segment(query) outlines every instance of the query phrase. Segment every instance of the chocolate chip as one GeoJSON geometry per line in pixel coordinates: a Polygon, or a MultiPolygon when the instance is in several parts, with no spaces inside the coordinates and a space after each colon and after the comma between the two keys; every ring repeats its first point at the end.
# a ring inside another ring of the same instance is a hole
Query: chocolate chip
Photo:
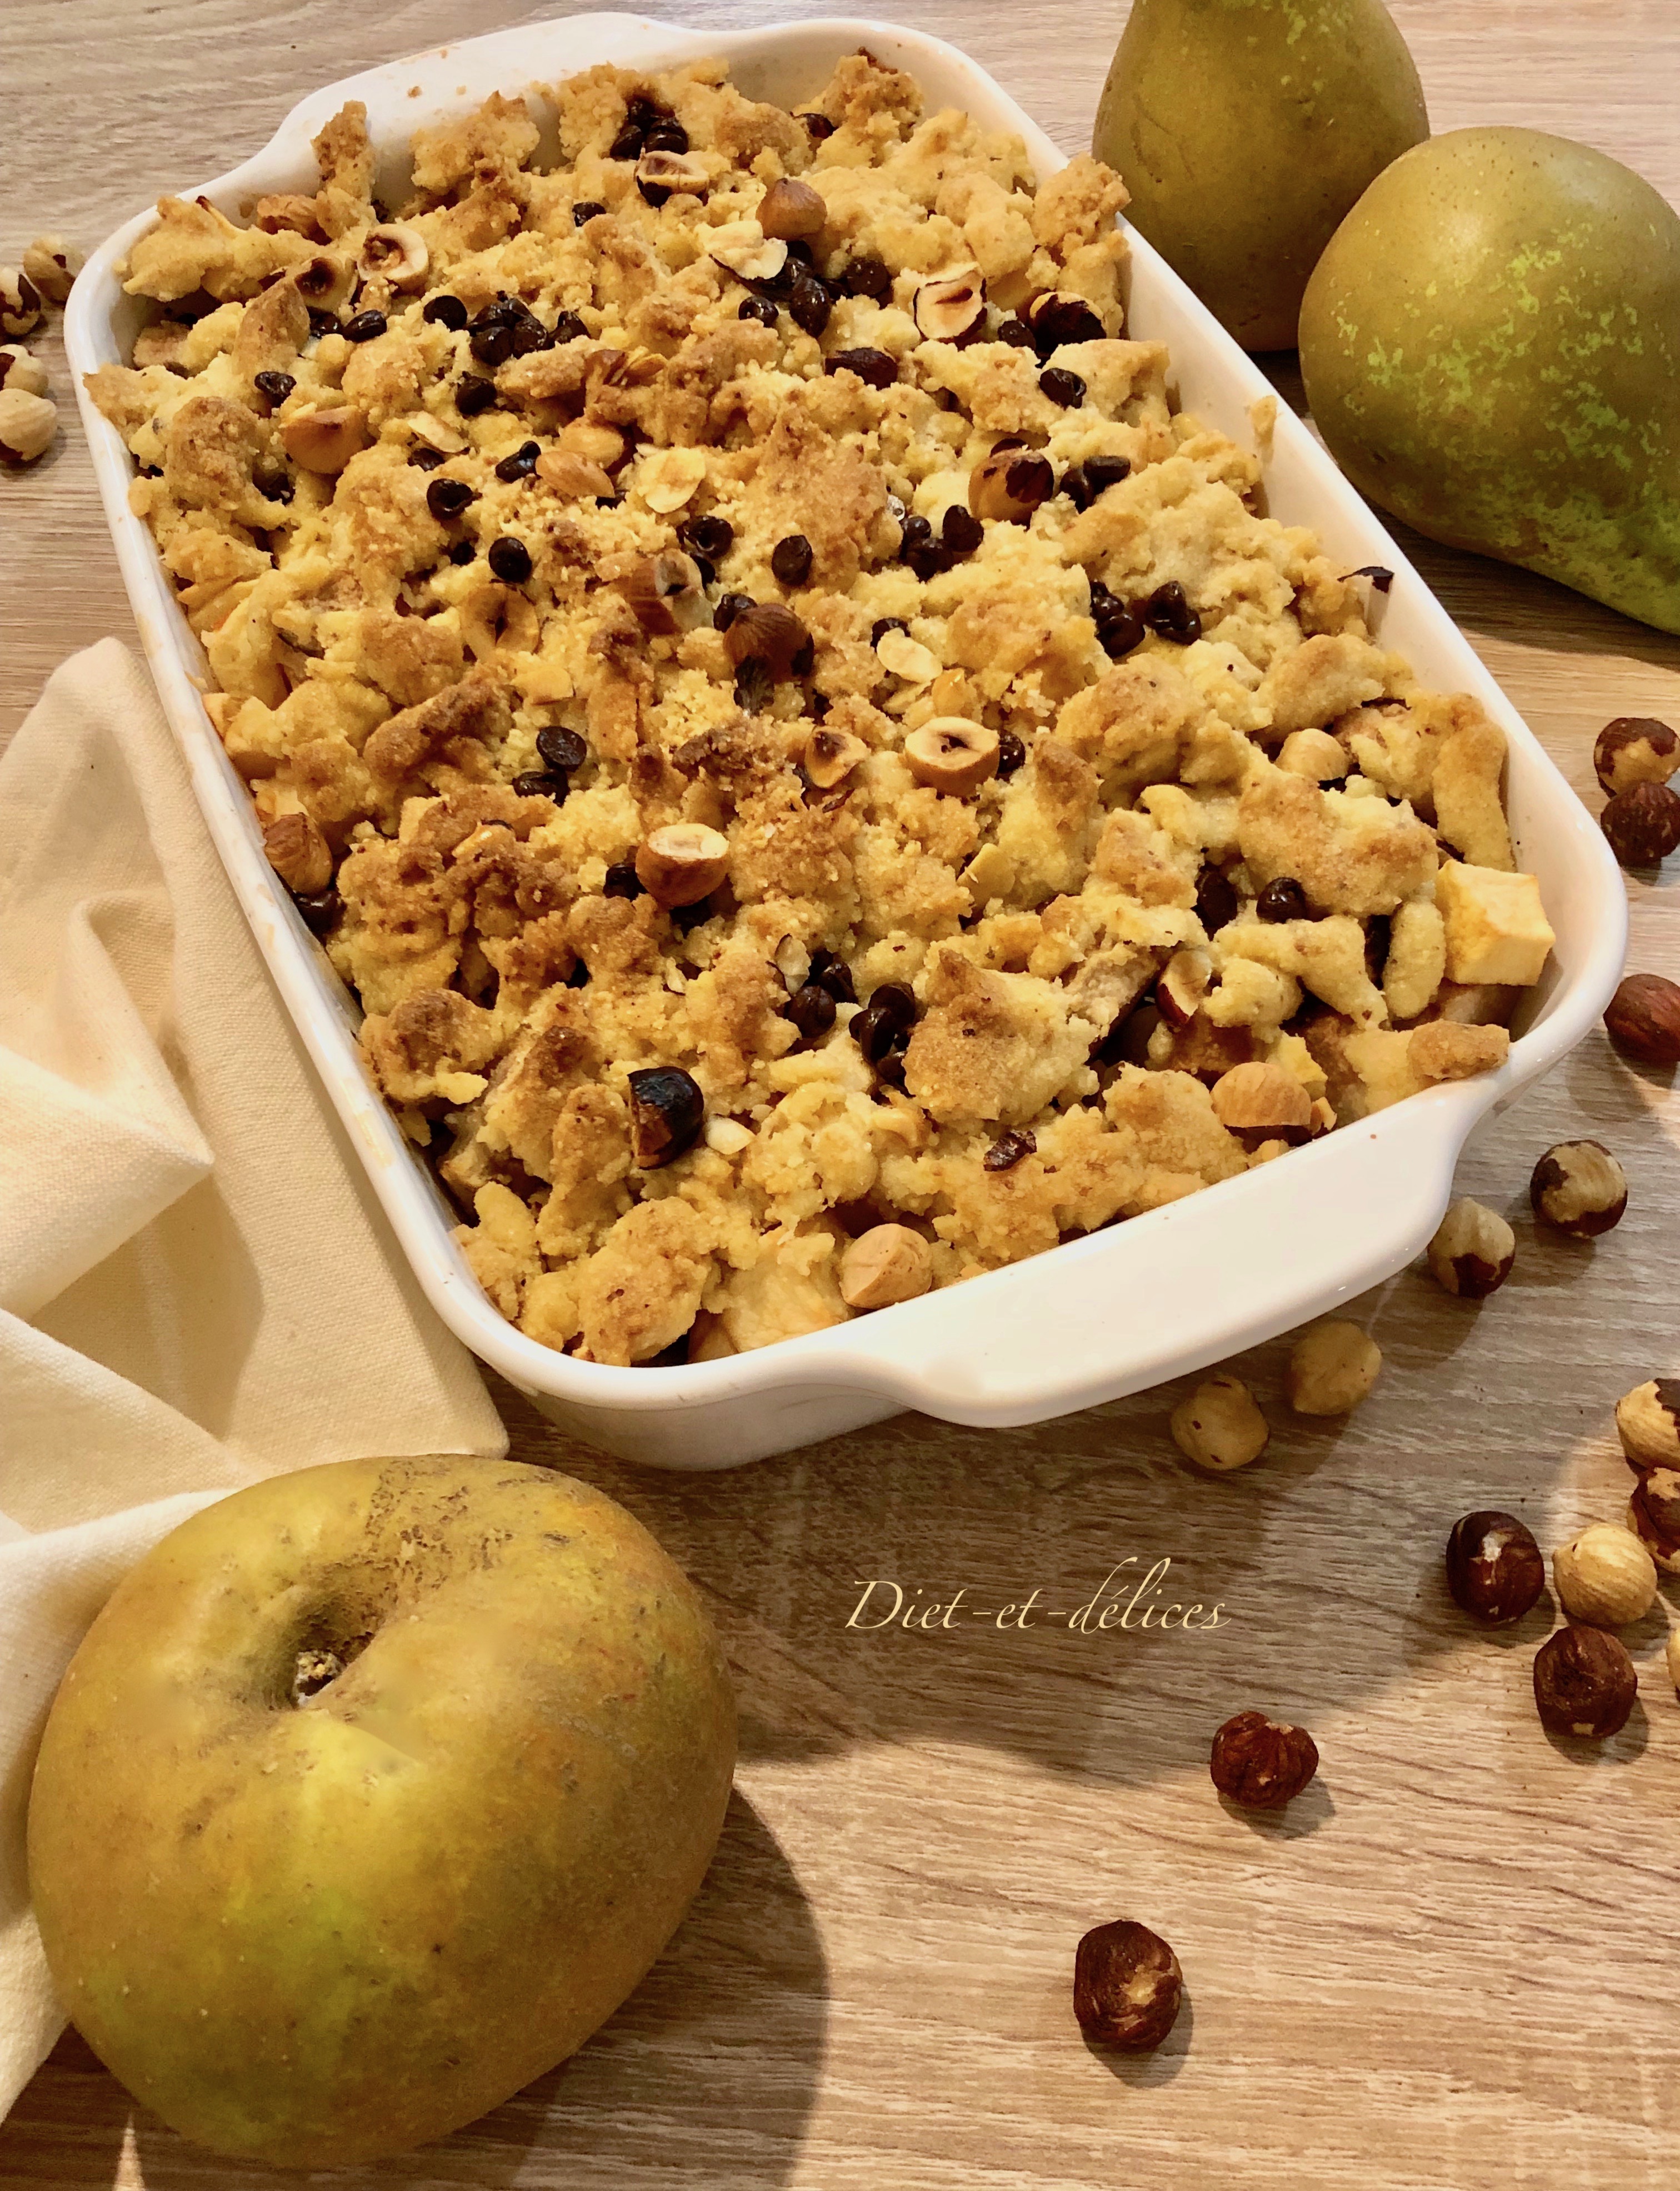
{"type": "Polygon", "coordinates": [[[474,561],[476,553],[476,543],[470,538],[464,538],[455,543],[449,550],[448,560],[452,565],[461,566],[474,561]]]}
{"type": "Polygon", "coordinates": [[[1032,350],[1034,346],[1034,333],[1019,316],[1011,316],[1002,320],[997,329],[994,339],[1009,346],[1032,350]]]}
{"type": "Polygon", "coordinates": [[[445,452],[421,445],[412,449],[407,459],[408,465],[426,471],[435,470],[447,460],[445,452]]]}
{"type": "Polygon", "coordinates": [[[589,220],[606,213],[606,206],[597,202],[584,201],[574,205],[573,209],[574,225],[580,228],[589,220]]]}
{"type": "Polygon", "coordinates": [[[897,375],[897,361],[888,352],[872,347],[861,347],[834,352],[824,360],[824,373],[832,375],[844,370],[855,373],[865,384],[881,391],[895,384],[897,375]]]}
{"type": "Polygon", "coordinates": [[[1359,567],[1348,575],[1355,577],[1364,577],[1370,580],[1374,590],[1387,595],[1392,587],[1395,575],[1392,569],[1374,565],[1359,567]]]}
{"type": "Polygon", "coordinates": [[[837,126],[834,122],[821,113],[812,111],[795,114],[793,118],[802,122],[814,142],[821,142],[834,134],[837,126]]]}
{"type": "Polygon", "coordinates": [[[853,977],[849,965],[824,948],[820,947],[812,953],[807,980],[820,986],[839,1004],[856,1004],[857,1000],[853,977]]]}
{"type": "Polygon", "coordinates": [[[755,606],[752,597],[738,592],[727,592],[720,597],[714,611],[714,628],[720,632],[726,632],[736,618],[743,611],[755,606]]]}
{"type": "Polygon", "coordinates": [[[577,731],[555,725],[538,731],[535,742],[538,754],[550,769],[570,775],[584,766],[588,758],[588,748],[584,740],[577,731]]]}
{"type": "Polygon", "coordinates": [[[659,1168],[684,1153],[698,1140],[705,1116],[703,1093],[692,1076],[681,1067],[663,1067],[632,1071],[628,1077],[630,1096],[633,1161],[642,1169],[659,1168]]]}
{"type": "Polygon", "coordinates": [[[896,630],[908,635],[909,626],[905,619],[894,617],[883,617],[875,619],[871,630],[871,646],[878,646],[881,640],[888,632],[896,630]]]}
{"type": "Polygon", "coordinates": [[[696,555],[693,559],[703,588],[709,588],[715,583],[717,574],[715,567],[711,560],[703,555],[696,555]]]}
{"type": "Polygon", "coordinates": [[[503,321],[498,321],[481,327],[470,338],[470,347],[472,356],[481,363],[492,367],[499,367],[514,355],[515,336],[513,327],[503,321]]]}
{"type": "Polygon", "coordinates": [[[511,788],[520,796],[548,796],[558,803],[563,802],[569,790],[569,781],[564,772],[556,771],[527,771],[516,775],[512,780],[511,788]]]}
{"type": "Polygon", "coordinates": [[[430,515],[440,522],[446,522],[458,517],[476,498],[474,491],[465,481],[453,478],[432,480],[426,491],[426,500],[430,515]]]}
{"type": "Polygon", "coordinates": [[[687,904],[669,908],[669,917],[679,931],[685,934],[712,918],[714,911],[711,898],[709,895],[687,904]]]}
{"type": "Polygon", "coordinates": [[[343,332],[346,339],[353,343],[361,344],[377,339],[387,331],[387,317],[383,311],[371,308],[356,313],[344,326],[343,332]]]}
{"type": "Polygon", "coordinates": [[[644,887],[636,874],[633,861],[625,861],[611,864],[607,868],[603,885],[604,896],[634,900],[642,895],[644,887]]]}
{"type": "Polygon", "coordinates": [[[570,974],[567,976],[565,984],[568,988],[579,989],[588,985],[590,977],[588,967],[582,959],[577,959],[570,974]]]}
{"type": "Polygon", "coordinates": [[[627,118],[630,124],[644,134],[658,124],[670,118],[669,110],[663,105],[646,91],[634,93],[627,101],[626,110],[627,118]]]}
{"type": "Polygon", "coordinates": [[[982,1158],[982,1169],[994,1173],[1008,1170],[1036,1151],[1036,1139],[1029,1129],[1012,1129],[1006,1131],[988,1148],[982,1158]]]}
{"type": "Polygon", "coordinates": [[[1237,917],[1239,903],[1237,890],[1223,869],[1208,865],[1202,869],[1197,885],[1196,909],[1205,930],[1210,936],[1237,917]]]}
{"type": "Polygon", "coordinates": [[[1064,368],[1051,367],[1040,373],[1039,383],[1040,392],[1049,400],[1062,408],[1074,408],[1082,406],[1086,392],[1086,384],[1079,375],[1064,368]]]}
{"type": "Polygon", "coordinates": [[[812,543],[802,533],[786,536],[777,542],[772,551],[771,561],[772,572],[779,583],[789,588],[802,587],[810,578],[813,556],[812,543]]]}
{"type": "Polygon", "coordinates": [[[553,333],[553,344],[557,346],[587,337],[589,332],[586,325],[579,315],[573,311],[564,311],[558,316],[553,333]]]}
{"type": "Polygon", "coordinates": [[[674,118],[660,122],[647,132],[643,143],[643,151],[650,152],[657,151],[681,155],[690,149],[689,135],[683,125],[674,118]]]}
{"type": "Polygon", "coordinates": [[[824,284],[813,275],[802,270],[795,282],[787,305],[790,316],[800,328],[814,337],[820,336],[829,323],[834,301],[824,284]]]}
{"type": "Polygon", "coordinates": [[[1259,893],[1256,906],[1257,918],[1265,922],[1279,923],[1310,918],[1307,897],[1302,885],[1294,877],[1280,876],[1267,883],[1259,893]]]}
{"type": "Polygon", "coordinates": [[[1121,605],[1119,613],[1098,627],[1097,638],[1105,653],[1113,660],[1122,659],[1143,643],[1146,633],[1142,621],[1128,606],[1121,605]]]}
{"type": "Polygon", "coordinates": [[[294,896],[294,902],[307,928],[318,937],[328,934],[336,924],[343,910],[343,902],[336,888],[331,885],[321,893],[294,896]]]}
{"type": "Polygon", "coordinates": [[[339,323],[335,314],[310,308],[308,313],[310,334],[317,339],[339,332],[339,323]]]}
{"type": "Polygon", "coordinates": [[[296,386],[295,377],[282,372],[265,371],[254,375],[254,388],[272,404],[277,407],[284,403],[296,386]]]}
{"type": "Polygon", "coordinates": [[[1119,484],[1130,475],[1131,467],[1129,458],[1116,455],[1097,455],[1085,459],[1083,465],[1084,473],[1093,499],[1111,487],[1119,484]]]}
{"type": "Polygon", "coordinates": [[[1392,940],[1392,922],[1389,916],[1375,913],[1368,919],[1365,930],[1364,960],[1368,977],[1374,985],[1381,987],[1392,940]]]}
{"type": "Polygon", "coordinates": [[[1023,765],[1026,758],[1026,748],[1022,739],[1010,730],[999,731],[996,774],[999,778],[1005,778],[1012,775],[1023,765]]]}
{"type": "Polygon", "coordinates": [[[733,543],[733,529],[729,521],[717,515],[709,513],[692,517],[679,528],[679,538],[692,555],[716,561],[727,554],[733,543]]]}
{"type": "Polygon", "coordinates": [[[850,1029],[866,1062],[878,1068],[894,1053],[906,1049],[918,1010],[913,990],[905,983],[888,982],[877,987],[868,1002],[852,1022],[850,1029]]]}
{"type": "Polygon", "coordinates": [[[737,667],[734,692],[735,704],[747,713],[763,713],[770,705],[773,696],[774,682],[769,664],[761,656],[746,656],[737,667]]]}
{"type": "Polygon", "coordinates": [[[756,296],[749,296],[743,300],[737,310],[737,319],[743,321],[755,321],[772,330],[777,326],[778,314],[775,303],[756,296]]]}
{"type": "Polygon", "coordinates": [[[607,156],[611,160],[634,162],[639,160],[644,147],[644,131],[628,120],[618,134],[609,149],[607,156]]]}
{"type": "Polygon", "coordinates": [[[1078,510],[1083,511],[1089,507],[1093,498],[1085,472],[1081,466],[1074,465],[1064,472],[1056,489],[1058,493],[1068,497],[1078,510]]]}
{"type": "Polygon", "coordinates": [[[523,584],[532,577],[532,563],[529,551],[523,542],[511,536],[503,535],[490,544],[487,559],[493,573],[504,583],[515,586],[523,584]]]}
{"type": "Polygon", "coordinates": [[[809,981],[791,996],[786,1007],[786,1015],[805,1040],[816,1040],[829,1033],[836,1022],[836,1001],[825,987],[809,981]]]}
{"type": "Polygon", "coordinates": [[[1084,299],[1065,293],[1051,293],[1030,302],[1024,315],[1034,345],[1041,359],[1046,360],[1062,345],[1102,339],[1105,333],[1100,317],[1084,299]]]}
{"type": "Polygon", "coordinates": [[[954,555],[960,557],[973,553],[983,543],[984,529],[982,523],[964,504],[954,503],[945,509],[941,526],[942,545],[954,555]]]}
{"type": "Polygon", "coordinates": [[[423,307],[422,316],[424,322],[441,325],[451,331],[462,331],[467,327],[469,316],[466,307],[460,299],[448,293],[441,293],[430,298],[423,307]]]}
{"type": "Polygon", "coordinates": [[[474,375],[464,375],[456,384],[454,392],[457,408],[463,417],[476,416],[492,407],[497,401],[497,393],[493,382],[474,375]]]}
{"type": "Polygon", "coordinates": [[[1181,582],[1170,579],[1151,594],[1142,606],[1142,619],[1150,629],[1175,644],[1187,645],[1200,638],[1202,627],[1199,616],[1189,602],[1181,582]]]}
{"type": "Polygon", "coordinates": [[[494,469],[496,478],[505,483],[513,483],[532,475],[541,449],[536,441],[527,441],[513,452],[498,462],[494,469]]]}

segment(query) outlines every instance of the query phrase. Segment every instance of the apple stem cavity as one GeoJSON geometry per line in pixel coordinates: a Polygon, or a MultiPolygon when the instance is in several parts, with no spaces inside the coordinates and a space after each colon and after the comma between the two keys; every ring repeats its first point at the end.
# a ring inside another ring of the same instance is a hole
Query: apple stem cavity
{"type": "Polygon", "coordinates": [[[305,1648],[297,1653],[291,1689],[291,1700],[293,1705],[300,1708],[343,1673],[345,1662],[336,1653],[329,1649],[305,1648]]]}

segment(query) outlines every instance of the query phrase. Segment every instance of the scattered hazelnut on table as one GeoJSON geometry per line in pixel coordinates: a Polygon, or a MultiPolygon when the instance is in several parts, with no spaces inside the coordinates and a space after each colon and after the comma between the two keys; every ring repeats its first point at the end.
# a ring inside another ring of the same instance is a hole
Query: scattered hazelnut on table
{"type": "Polygon", "coordinates": [[[1282,1808],[1307,1788],[1317,1773],[1319,1759],[1316,1744],[1304,1728],[1275,1722],[1253,1709],[1234,1716],[1216,1732],[1210,1750],[1210,1769],[1214,1786],[1223,1797],[1244,1807],[1264,1809],[1282,1808]]]}
{"type": "Polygon", "coordinates": [[[1512,1227],[1492,1209],[1470,1198],[1462,1198],[1450,1206],[1426,1250],[1430,1271],[1444,1290],[1460,1298],[1480,1300],[1505,1283],[1514,1264],[1516,1241],[1512,1227]]]}
{"type": "Polygon", "coordinates": [[[1559,1630],[1540,1648],[1535,1660],[1533,1676],[1536,1707],[1543,1725],[1553,1733],[1602,1739],[1615,1735],[1626,1725],[1637,1693],[1637,1676],[1630,1655],[1618,1638],[1592,1626],[1570,1625],[1559,1630]]]}
{"type": "Polygon", "coordinates": [[[1615,1425],[1626,1459],[1637,1476],[1655,1469],[1680,1470],[1680,1379],[1651,1379],[1623,1396],[1615,1407],[1615,1425]]]}
{"type": "Polygon", "coordinates": [[[1593,763],[1599,782],[1607,794],[1617,794],[1641,782],[1666,784],[1680,767],[1680,737],[1673,729],[1656,719],[1618,718],[1605,726],[1594,745],[1593,763]]]}
{"type": "Polygon", "coordinates": [[[1546,1564],[1535,1535],[1519,1518],[1498,1510],[1479,1510],[1461,1517],[1453,1527],[1445,1550],[1445,1576],[1449,1593],[1461,1608],[1489,1625],[1506,1625],[1523,1618],[1538,1601],[1545,1587],[1546,1564]]]}
{"type": "Polygon", "coordinates": [[[1664,1069],[1680,1063],[1680,986],[1656,974],[1634,974],[1623,979],[1603,1016],[1606,1030],[1615,1046],[1634,1062],[1664,1069]]]}
{"type": "Polygon", "coordinates": [[[20,344],[0,344],[0,390],[37,396],[46,396],[49,384],[48,376],[45,368],[37,358],[20,344]]]}
{"type": "Polygon", "coordinates": [[[1680,1472],[1669,1469],[1654,1469],[1641,1478],[1632,1494],[1627,1513],[1627,1523],[1650,1555],[1656,1566],[1666,1573],[1680,1574],[1680,1472]]]}
{"type": "Polygon", "coordinates": [[[1613,852],[1624,868],[1638,868],[1659,866],[1680,844],[1680,794],[1666,785],[1641,781],[1612,796],[1600,817],[1602,828],[1613,852]]]}
{"type": "Polygon", "coordinates": [[[861,1312],[903,1302],[925,1295],[932,1283],[932,1260],[927,1242],[911,1228],[898,1224],[884,1224],[869,1229],[848,1244],[840,1261],[839,1283],[842,1299],[848,1306],[861,1312]]]}
{"type": "Polygon", "coordinates": [[[1383,1359],[1377,1344],[1356,1324],[1343,1319],[1329,1319],[1307,1329],[1296,1342],[1289,1360],[1286,1381],[1290,1404],[1297,1414],[1315,1416],[1346,1415],[1368,1397],[1380,1373],[1383,1359]]]}
{"type": "Polygon", "coordinates": [[[43,454],[55,436],[58,413],[56,407],[48,398],[10,387],[0,388],[0,463],[16,467],[32,463],[43,454]]]}
{"type": "Polygon", "coordinates": [[[1119,2051],[1138,2052],[1157,2049],[1172,2029],[1182,2004],[1182,1973],[1176,1957],[1166,1941],[1136,1921],[1116,1921],[1090,1930],[1080,1940],[1076,1954],[1073,1985],[1073,2012],[1087,2038],[1119,2051]]]}
{"type": "Polygon", "coordinates": [[[42,297],[31,279],[19,268],[0,265],[0,333],[9,337],[26,336],[40,323],[43,310],[42,297]]]}
{"type": "Polygon", "coordinates": [[[1173,1410],[1169,1426],[1175,1443],[1187,1459],[1207,1469],[1225,1472],[1244,1466],[1260,1456],[1269,1439],[1269,1427],[1247,1386],[1233,1376],[1221,1372],[1203,1382],[1173,1410]]]}
{"type": "Polygon", "coordinates": [[[84,264],[83,254],[62,236],[54,234],[39,236],[23,253],[21,270],[44,299],[60,307],[67,300],[71,288],[84,264]]]}
{"type": "Polygon", "coordinates": [[[1655,1600],[1657,1572],[1650,1553],[1631,1530],[1615,1523],[1593,1523],[1553,1553],[1552,1578],[1558,1597],[1571,1620],[1597,1628],[1619,1629],[1642,1619],[1655,1600]]]}
{"type": "Polygon", "coordinates": [[[1580,1239],[1596,1237],[1615,1226],[1626,1211],[1627,1181],[1619,1160],[1603,1144],[1591,1139],[1556,1144],[1538,1160],[1530,1180],[1530,1200],[1536,1216],[1555,1230],[1580,1239]]]}

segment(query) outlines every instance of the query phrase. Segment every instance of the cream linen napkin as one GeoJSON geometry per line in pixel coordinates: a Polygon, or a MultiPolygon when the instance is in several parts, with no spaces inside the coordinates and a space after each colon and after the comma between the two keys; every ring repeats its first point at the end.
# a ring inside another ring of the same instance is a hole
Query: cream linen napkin
{"type": "Polygon", "coordinates": [[[505,1451],[506,1436],[470,1357],[436,1319],[394,1246],[351,1149],[323,1101],[219,863],[147,677],[123,646],[109,639],[61,666],[0,763],[0,2114],[10,2105],[62,2029],[28,1905],[24,1834],[32,1760],[53,1693],[82,1633],[126,1568],[185,1515],[231,1489],[293,1467],[377,1454],[505,1451]]]}

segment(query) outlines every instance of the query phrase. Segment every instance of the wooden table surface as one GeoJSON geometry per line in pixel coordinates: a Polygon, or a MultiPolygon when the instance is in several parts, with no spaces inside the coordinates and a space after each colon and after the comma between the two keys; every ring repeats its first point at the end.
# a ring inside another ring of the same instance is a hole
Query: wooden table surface
{"type": "MultiPolygon", "coordinates": [[[[1520,1240],[1512,1281],[1481,1310],[1448,1300],[1414,1268],[1358,1305],[1387,1357],[1378,1393],[1346,1426],[1301,1427],[1279,1398],[1279,1346],[1245,1363],[1277,1425],[1269,1455],[1232,1480],[1194,1477],[1166,1438],[1166,1391],[1017,1433],[970,1432],[911,1416],[751,1470],[698,1481],[636,1473],[568,1443],[504,1392],[518,1454],[557,1462],[610,1488],[648,1522],[710,1595],[738,1676],[743,1737],[737,1793],[715,1870],[674,1948],[632,2001],[578,2057],[467,2133],[345,2182],[577,2190],[1057,2191],[1285,2183],[1294,2191],[1673,2191],[1680,2181],[1680,2019],[1675,2002],[1680,1714],[1660,1656],[1675,1590],[1632,1636],[1643,1696],[1626,1733],[1598,1751],[1551,1744],[1534,1720],[1528,1673],[1552,1601],[1506,1636],[1471,1635],[1439,1583],[1440,1542],[1461,1511],[1495,1504],[1525,1513],[1547,1545],[1586,1518],[1620,1518],[1629,1485],[1610,1428],[1614,1399],[1648,1374],[1675,1372],[1677,1103],[1594,1038],[1466,1154],[1460,1186],[1510,1211],[1520,1240]],[[1175,1943],[1189,2006],[1159,2056],[1118,2063],[1086,2050],[1068,2009],[1073,1946],[1091,1924],[1137,1915],[1175,1943]],[[1227,1812],[1205,1773],[1212,1728],[1250,1704],[1300,1718],[1320,1742],[1322,1778],[1279,1824],[1227,1812]],[[1633,1183],[1627,1220],[1595,1249],[1537,1238],[1524,1192],[1537,1153],[1581,1132],[1612,1144],[1633,1183]],[[1172,1596],[1223,1604],[1216,1631],[1077,1633],[1064,1617],[1125,1561],[1135,1576],[1165,1557],[1172,1596]],[[849,1629],[862,1584],[882,1577],[929,1602],[999,1608],[1039,1592],[1027,1625],[849,1629]]],[[[304,91],[381,58],[564,9],[454,0],[7,0],[0,13],[0,257],[51,226],[91,242],[146,197],[242,157],[304,91]]],[[[1478,120],[1527,123],[1584,138],[1628,162],[1680,202],[1680,9],[1672,0],[1393,0],[1441,129],[1478,120]]],[[[1680,717],[1680,646],[1535,578],[1408,539],[1427,575],[1584,796],[1595,731],[1619,713],[1680,717]]],[[[0,737],[67,652],[130,623],[74,420],[50,462],[0,484],[0,737]]],[[[201,2155],[141,2114],[73,2037],[62,2043],[0,2132],[0,2182],[239,2191],[283,2180],[201,2155]]],[[[1071,151],[1083,145],[1124,8],[1083,0],[899,0],[899,16],[965,43],[1071,151]]],[[[1676,891],[1635,885],[1632,965],[1680,975],[1676,891]]],[[[668,16],[718,26],[824,12],[782,0],[664,0],[668,16]]]]}

